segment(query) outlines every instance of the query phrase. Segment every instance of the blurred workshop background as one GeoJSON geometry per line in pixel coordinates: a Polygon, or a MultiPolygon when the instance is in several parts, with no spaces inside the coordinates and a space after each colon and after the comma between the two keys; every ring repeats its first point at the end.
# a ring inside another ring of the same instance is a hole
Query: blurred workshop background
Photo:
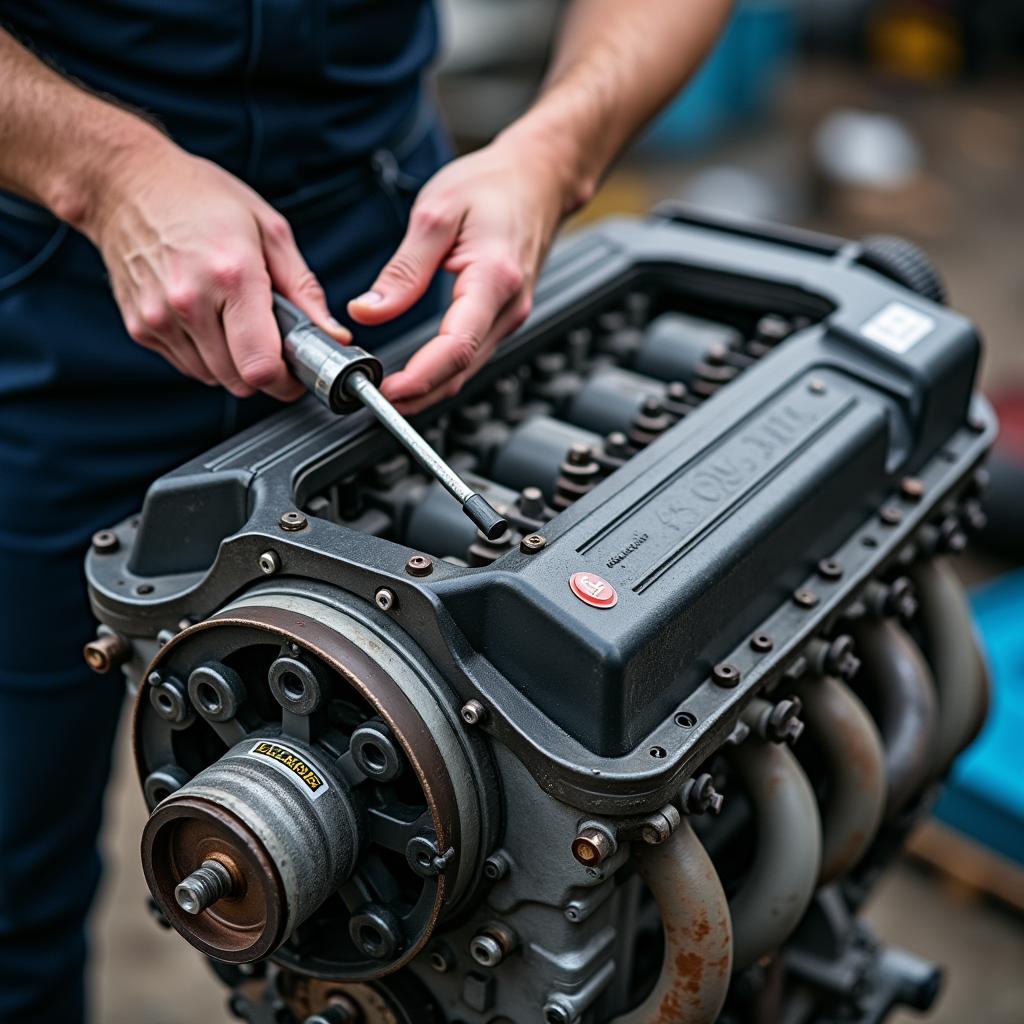
{"type": "MultiPolygon", "coordinates": [[[[993,672],[993,714],[982,736],[955,768],[950,789],[873,900],[869,916],[887,938],[949,968],[945,991],[929,1019],[944,1024],[1020,1024],[1024,1019],[1024,764],[1017,736],[1024,732],[1024,569],[1024,489],[1024,69],[1024,3],[1015,0],[739,0],[730,27],[703,71],[627,155],[571,229],[613,213],[642,214],[663,199],[674,198],[740,215],[799,224],[852,238],[875,233],[906,235],[929,251],[946,277],[951,303],[981,326],[987,345],[981,381],[1004,422],[986,507],[990,523],[959,567],[968,581],[993,672]]],[[[200,958],[174,934],[159,929],[148,914],[137,846],[145,814],[123,735],[106,830],[109,872],[94,930],[97,952],[94,985],[95,1019],[104,1024],[212,1024],[228,1020],[224,992],[200,958]]],[[[562,4],[555,0],[442,0],[447,42],[438,87],[452,132],[461,150],[483,144],[526,105],[537,88],[562,4]]]]}

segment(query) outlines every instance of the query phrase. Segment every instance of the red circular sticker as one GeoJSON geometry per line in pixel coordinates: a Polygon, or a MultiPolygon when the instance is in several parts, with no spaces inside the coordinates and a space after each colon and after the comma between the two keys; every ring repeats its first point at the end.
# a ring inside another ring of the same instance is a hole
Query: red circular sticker
{"type": "Polygon", "coordinates": [[[569,585],[575,596],[588,605],[597,608],[605,609],[613,607],[617,602],[617,592],[611,584],[599,575],[589,572],[576,572],[569,578],[569,585]]]}

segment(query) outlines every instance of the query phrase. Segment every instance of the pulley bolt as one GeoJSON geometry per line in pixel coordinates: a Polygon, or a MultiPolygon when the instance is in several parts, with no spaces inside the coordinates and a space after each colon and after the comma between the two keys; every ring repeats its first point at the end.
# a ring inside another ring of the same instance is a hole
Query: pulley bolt
{"type": "Polygon", "coordinates": [[[174,893],[178,906],[188,914],[197,915],[217,901],[230,895],[233,885],[231,875],[223,864],[214,859],[207,859],[194,871],[176,886],[174,893]]]}
{"type": "Polygon", "coordinates": [[[597,867],[615,852],[616,844],[610,833],[603,829],[595,826],[588,826],[582,830],[572,842],[571,851],[575,859],[581,864],[588,867],[597,867]]]}

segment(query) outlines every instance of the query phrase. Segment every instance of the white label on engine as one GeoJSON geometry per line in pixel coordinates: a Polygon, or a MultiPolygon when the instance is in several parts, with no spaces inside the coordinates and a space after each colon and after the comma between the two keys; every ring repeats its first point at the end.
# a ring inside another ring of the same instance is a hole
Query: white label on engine
{"type": "Polygon", "coordinates": [[[930,333],[936,324],[933,318],[901,302],[891,302],[861,326],[861,334],[868,339],[896,353],[903,354],[930,333]]]}

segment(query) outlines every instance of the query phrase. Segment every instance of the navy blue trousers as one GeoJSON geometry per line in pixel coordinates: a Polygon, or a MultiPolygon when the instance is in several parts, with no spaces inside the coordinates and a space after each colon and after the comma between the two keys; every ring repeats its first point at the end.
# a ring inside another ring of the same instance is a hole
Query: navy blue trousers
{"type": "MultiPolygon", "coordinates": [[[[84,1019],[85,920],[101,874],[96,842],[123,684],[118,674],[100,678],[85,669],[80,650],[96,628],[87,601],[82,562],[91,534],[138,510],[150,481],[267,413],[277,404],[261,396],[243,401],[181,377],[158,356],[135,345],[124,332],[99,255],[87,240],[32,208],[0,203],[0,879],[0,1024],[77,1024],[84,1019]]],[[[321,200],[314,216],[291,218],[300,248],[327,291],[330,305],[342,321],[345,302],[367,288],[400,239],[415,184],[424,181],[447,155],[443,139],[433,131],[402,160],[399,189],[371,181],[356,203],[331,211],[321,200]]],[[[373,348],[438,308],[441,287],[437,284],[419,306],[395,325],[358,334],[360,343],[373,348]]]]}

